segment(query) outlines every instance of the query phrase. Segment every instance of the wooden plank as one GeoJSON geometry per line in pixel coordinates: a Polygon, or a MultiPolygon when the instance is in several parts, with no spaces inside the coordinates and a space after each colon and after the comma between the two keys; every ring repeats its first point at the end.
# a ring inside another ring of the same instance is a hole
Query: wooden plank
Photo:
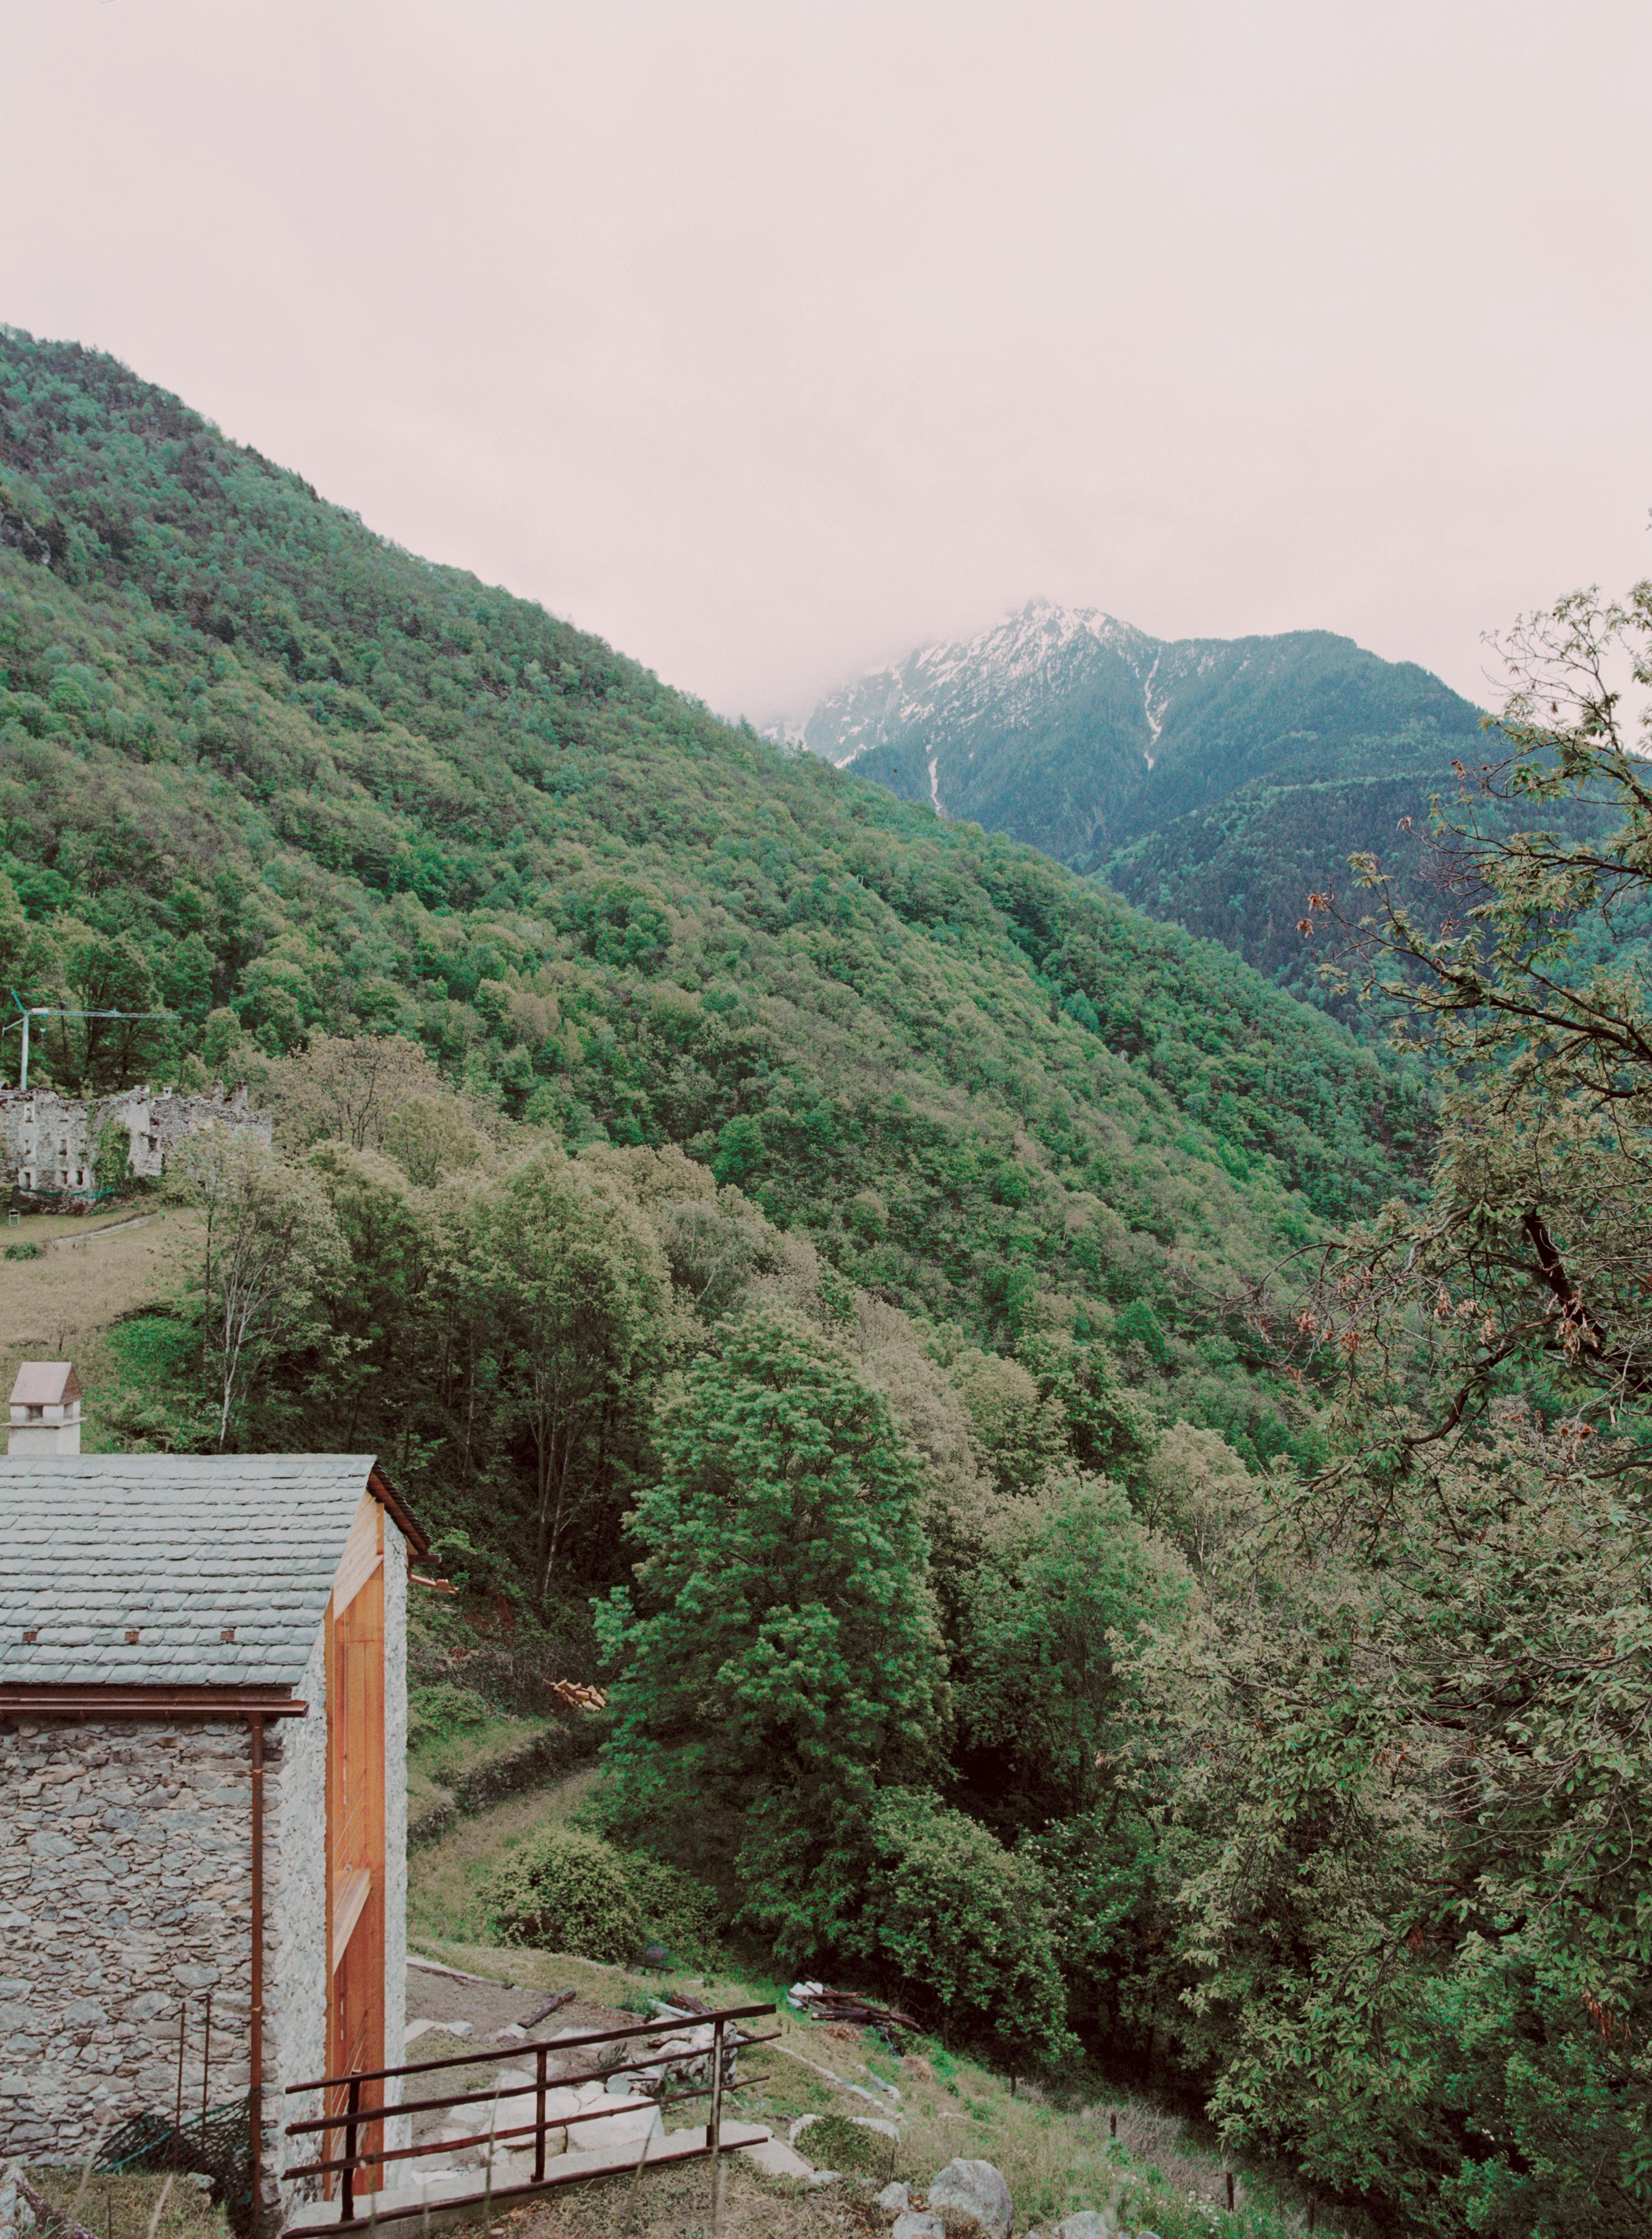
{"type": "Polygon", "coordinates": [[[342,1617],[348,1606],[382,1560],[383,1510],[370,1494],[363,1493],[335,1574],[332,1597],[332,1614],[335,1621],[342,1617]]]}
{"type": "Polygon", "coordinates": [[[333,1901],[334,1941],[332,1967],[335,1973],[373,1889],[373,1876],[366,1867],[346,1870],[336,1877],[333,1901]]]}
{"type": "MultiPolygon", "coordinates": [[[[328,2065],[335,2078],[348,2071],[375,2073],[384,2065],[386,1807],[383,1512],[375,1498],[364,1495],[335,1578],[326,1627],[328,1668],[328,1787],[327,1866],[328,1988],[328,2065]]],[[[382,2144],[381,2127],[365,2123],[357,2145],[369,2152],[382,2144]]],[[[337,2116],[341,2085],[328,2094],[327,2115],[337,2116]]]]}

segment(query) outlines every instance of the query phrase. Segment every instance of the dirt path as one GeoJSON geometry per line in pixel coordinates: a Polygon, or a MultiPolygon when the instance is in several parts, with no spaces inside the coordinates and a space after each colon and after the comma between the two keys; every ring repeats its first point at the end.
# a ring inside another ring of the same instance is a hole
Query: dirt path
{"type": "Polygon", "coordinates": [[[595,1765],[586,1765],[540,1789],[514,1796],[492,1809],[460,1819],[440,1838],[409,1853],[408,1923],[410,1940],[481,1941],[481,1899],[483,1883],[512,1846],[545,1825],[565,1824],[599,1777],[595,1765]]]}
{"type": "Polygon", "coordinates": [[[90,1242],[145,1225],[156,1216],[149,1213],[128,1217],[118,1221],[109,1222],[87,1231],[78,1237],[70,1236],[56,1239],[56,1247],[67,1244],[73,1248],[83,1248],[90,1242]]]}

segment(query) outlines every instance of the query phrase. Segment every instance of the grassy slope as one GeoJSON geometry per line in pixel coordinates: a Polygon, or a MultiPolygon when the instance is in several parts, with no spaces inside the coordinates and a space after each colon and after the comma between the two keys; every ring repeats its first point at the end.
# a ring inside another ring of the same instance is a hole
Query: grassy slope
{"type": "Polygon", "coordinates": [[[1225,954],[1151,922],[1029,851],[957,826],[731,728],[541,609],[396,550],[107,358],[0,333],[0,854],[30,913],[36,983],[89,986],[116,960],[182,1013],[171,1046],[143,1060],[160,1071],[194,1047],[216,1063],[237,1033],[276,1053],[317,1030],[403,1027],[504,1112],[560,1127],[568,1140],[677,1141],[744,1185],[859,1283],[1002,1340],[1038,1294],[1149,1301],[1185,1346],[1172,1367],[1251,1392],[1228,1412],[1290,1414],[1251,1358],[1239,1289],[1315,1220],[1372,1204],[1414,1163],[1424,1109],[1414,1086],[1225,954]]]}
{"type": "Polygon", "coordinates": [[[435,1737],[423,1746],[409,1747],[408,1767],[408,1821],[413,1830],[442,1808],[454,1806],[466,1779],[486,1775],[510,1764],[531,1744],[551,1731],[553,1722],[545,1717],[522,1715],[491,1717],[481,1730],[461,1736],[435,1737]]]}
{"type": "Polygon", "coordinates": [[[42,1252],[38,1259],[0,1262],[0,1374],[8,1391],[23,1359],[73,1359],[84,1391],[83,1444],[86,1451],[103,1450],[98,1399],[115,1372],[108,1351],[109,1331],[120,1318],[164,1293],[175,1282],[179,1252],[188,1249],[196,1226],[195,1214],[177,1207],[143,1200],[93,1216],[30,1215],[0,1231],[5,1246],[33,1242],[42,1252]]]}
{"type": "Polygon", "coordinates": [[[467,1943],[481,1942],[484,1931],[481,1903],[481,1884],[503,1856],[534,1830],[548,1824],[565,1824],[595,1784],[598,1775],[594,1764],[566,1777],[549,1786],[512,1797],[488,1810],[457,1823],[446,1835],[413,1853],[409,1868],[408,1934],[423,1949],[423,1939],[467,1943]]]}
{"type": "Polygon", "coordinates": [[[196,2186],[189,2175],[128,2173],[114,2176],[39,2166],[29,2171],[30,2181],[50,2207],[56,2208],[103,2239],[230,2239],[231,2228],[227,2213],[196,2186]]]}
{"type": "MultiPolygon", "coordinates": [[[[784,1983],[733,1961],[708,1978],[693,1978],[697,1995],[726,2003],[780,2003],[780,2043],[754,2062],[767,2079],[737,2096],[739,2113],[784,2134],[802,2114],[831,2118],[831,2126],[799,2141],[817,2163],[905,2182],[916,2190],[956,2155],[989,2159],[1005,2173],[1017,2203],[1018,2225],[1117,2201],[1121,2222],[1148,2225],[1164,2239],[1198,2239],[1218,2226],[1233,2239],[1280,2239],[1304,2228],[1300,2202],[1261,2172],[1242,2178],[1239,2216],[1227,2218],[1220,2159],[1195,2130],[1138,2099],[1109,2093],[1096,2076],[1077,2073],[1061,2100],[1032,2092],[928,2040],[898,2059],[858,2032],[818,2024],[783,2006],[784,1983]],[[875,2076],[899,2089],[905,2130],[899,2145],[853,2129],[843,2118],[874,2111],[844,2084],[868,2084],[875,2076]],[[1108,2114],[1118,2116],[1119,2144],[1110,2143],[1108,2114]]],[[[415,1949],[461,1968],[538,1990],[574,1986],[612,2004],[667,1993],[678,1977],[607,1967],[573,1956],[493,1948],[482,1941],[476,1897],[483,1877],[508,1850],[541,1824],[566,1822],[596,1777],[587,1771],[471,1820],[410,1861],[409,1935],[415,1949]]],[[[554,2239],[586,2233],[678,2234],[692,2227],[699,2189],[687,2178],[649,2181],[646,2202],[634,2202],[618,2188],[531,2211],[530,2232],[554,2239]]],[[[762,2182],[741,2169],[729,2229],[819,2235],[866,2225],[846,2218],[846,2203],[828,2195],[812,2203],[785,2183],[762,2182]]]]}

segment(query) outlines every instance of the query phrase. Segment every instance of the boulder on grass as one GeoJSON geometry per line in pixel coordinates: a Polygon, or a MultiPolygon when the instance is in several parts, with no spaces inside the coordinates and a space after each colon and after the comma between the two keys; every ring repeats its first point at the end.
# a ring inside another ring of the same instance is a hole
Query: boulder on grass
{"type": "Polygon", "coordinates": [[[932,2210],[951,2210],[961,2217],[971,2217],[987,2239],[1010,2239],[1013,2218],[1012,2196],[1005,2180],[995,2166],[985,2161],[958,2158],[946,2164],[927,2187],[928,2203],[932,2210]]]}

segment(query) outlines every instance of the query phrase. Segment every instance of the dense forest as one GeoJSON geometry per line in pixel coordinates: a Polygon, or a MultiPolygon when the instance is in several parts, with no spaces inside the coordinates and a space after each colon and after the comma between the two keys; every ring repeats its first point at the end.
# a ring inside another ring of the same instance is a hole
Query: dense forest
{"type": "Polygon", "coordinates": [[[171,1015],[50,1029],[40,1062],[64,1086],[248,1077],[276,1131],[196,1137],[166,1185],[199,1213],[171,1288],[119,1326],[100,1434],[149,1447],[302,1446],[378,1451],[464,1591],[456,1623],[501,1627],[609,1687],[607,1831],[786,1963],[855,1970],[1053,2090],[1096,2062],[1208,2104],[1230,2141],[1300,2168],[1353,2229],[1626,2239],[1652,2216],[1652,2020],[1643,1829],[1652,1822],[1652,1554],[1642,1445],[1651,1045],[1644,977],[1612,926],[1648,885],[1652,806],[1600,664],[1626,642],[1652,685],[1652,588],[1620,611],[1577,601],[1520,644],[1496,834],[1474,840],[1458,922],[1440,930],[1369,854],[1309,922],[1315,960],[1408,1024],[1405,1050],[1366,1047],[1216,947],[1163,927],[1043,857],[732,728],[536,607],[406,555],[104,357],[0,336],[0,962],[24,999],[171,1015]]]}
{"type": "MultiPolygon", "coordinates": [[[[1102,875],[1109,887],[1153,914],[1223,943],[1284,987],[1357,1023],[1346,1005],[1336,1006],[1317,978],[1318,959],[1297,930],[1305,897],[1344,884],[1350,856],[1373,852],[1423,892],[1430,867],[1431,812],[1436,801],[1456,814],[1465,784],[1445,761],[1438,738],[1426,733],[1416,740],[1397,739],[1326,753],[1316,747],[1278,754],[1265,776],[1244,779],[1214,801],[1187,810],[1110,857],[1102,875]]],[[[1469,771],[1486,762],[1489,747],[1479,739],[1450,742],[1469,771]]]]}

